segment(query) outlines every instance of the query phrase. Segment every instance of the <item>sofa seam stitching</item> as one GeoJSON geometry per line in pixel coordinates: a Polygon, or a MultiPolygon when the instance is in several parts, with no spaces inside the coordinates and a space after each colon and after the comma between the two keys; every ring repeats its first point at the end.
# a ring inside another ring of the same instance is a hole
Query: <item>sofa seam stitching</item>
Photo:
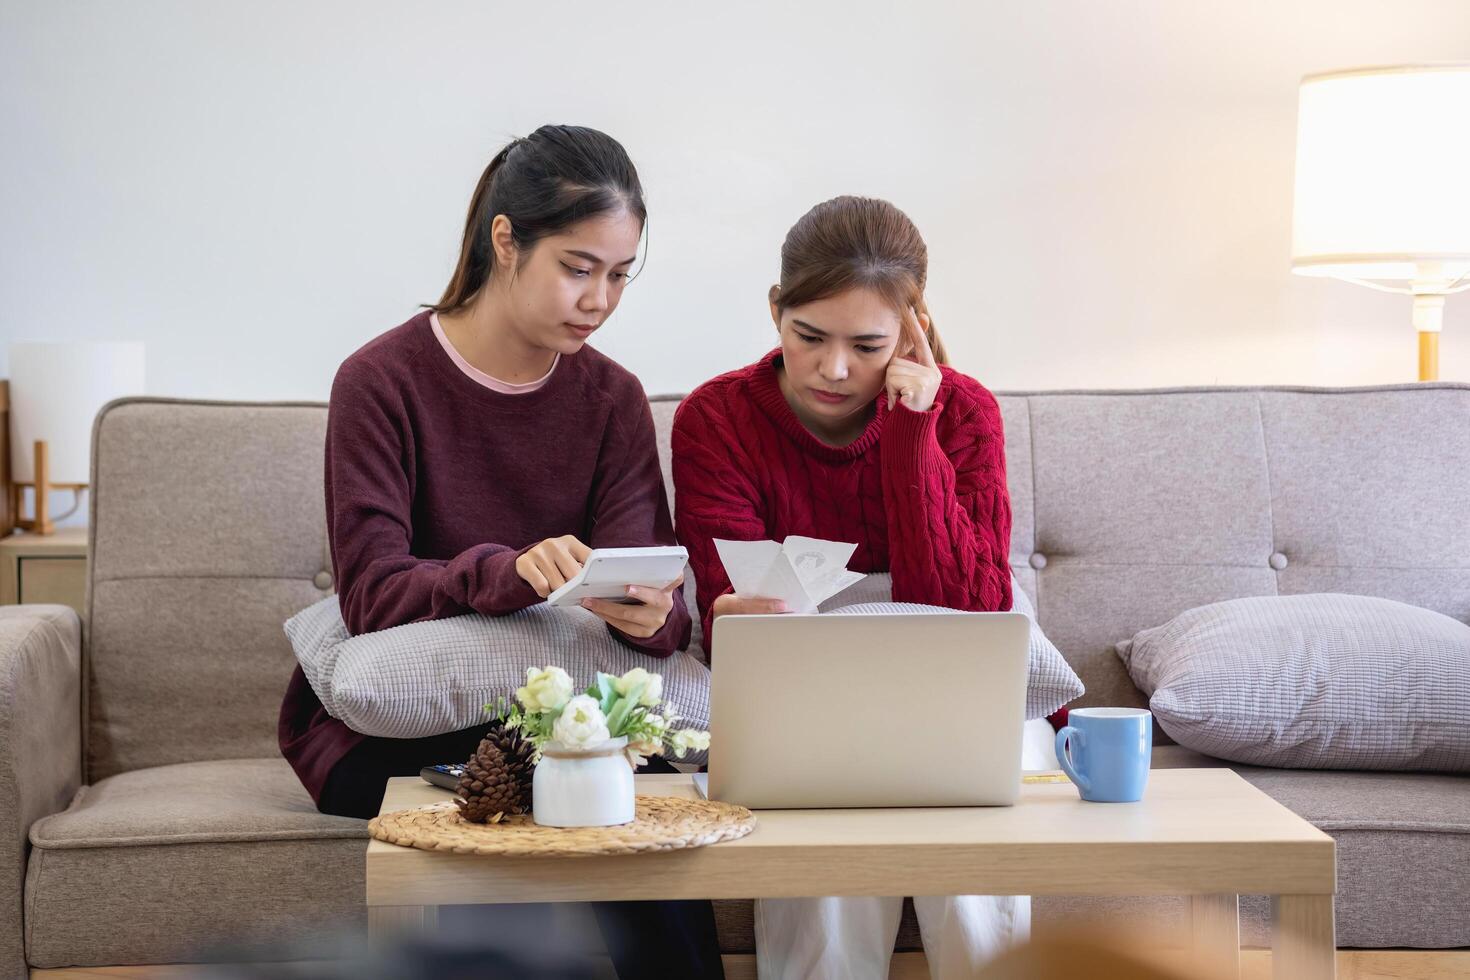
{"type": "MultiPolygon", "coordinates": [[[[1256,392],[1256,403],[1258,426],[1263,453],[1263,466],[1265,471],[1267,495],[1266,499],[1271,553],[1276,555],[1278,546],[1274,516],[1274,490],[1269,455],[1269,445],[1266,438],[1264,420],[1263,400],[1261,392],[1256,392]]],[[[1268,567],[1272,568],[1276,595],[1281,596],[1281,570],[1270,564],[1268,555],[1268,567]]]]}
{"type": "MultiPolygon", "coordinates": [[[[1038,512],[1037,501],[1038,497],[1036,481],[1035,422],[1032,410],[1031,398],[1027,397],[1025,401],[1028,433],[1028,447],[1031,476],[1031,499],[1030,504],[1031,530],[1030,555],[1037,554],[1038,540],[1038,512]]],[[[1035,587],[1035,596],[1034,611],[1039,628],[1042,617],[1042,599],[1041,570],[1031,566],[1034,573],[1035,587]]]]}
{"type": "Polygon", "coordinates": [[[34,926],[35,920],[34,907],[37,895],[42,890],[40,880],[44,872],[44,853],[41,849],[33,847],[31,860],[36,863],[37,888],[33,891],[25,886],[24,876],[22,880],[22,888],[24,893],[22,907],[22,925],[23,943],[22,958],[29,961],[29,952],[34,946],[34,926]]]}

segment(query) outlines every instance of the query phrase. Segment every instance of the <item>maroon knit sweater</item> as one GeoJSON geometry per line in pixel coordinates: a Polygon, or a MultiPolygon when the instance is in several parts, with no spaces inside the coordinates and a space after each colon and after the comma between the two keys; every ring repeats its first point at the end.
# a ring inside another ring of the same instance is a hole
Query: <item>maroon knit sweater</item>
{"type": "Polygon", "coordinates": [[[934,407],[920,414],[898,405],[890,412],[881,393],[875,415],[856,441],[837,449],[816,439],[793,414],[780,389],[776,370],[779,348],[754,364],[712,379],[682,402],[673,421],[672,448],[678,537],[689,551],[708,648],[711,604],[731,587],[712,541],[717,538],[736,540],[783,539],[791,533],[858,544],[849,566],[853,571],[892,573],[894,600],[978,611],[1009,610],[1012,602],[1008,560],[1011,514],[1006,478],[1002,419],[996,399],[978,382],[945,366],[934,407]]]}
{"type": "MultiPolygon", "coordinates": [[[[327,525],[338,596],[346,626],[354,634],[473,612],[500,616],[542,601],[514,570],[516,557],[545,538],[571,533],[594,548],[674,544],[649,405],[636,377],[590,347],[563,357],[543,387],[529,394],[500,394],[474,382],[454,364],[433,334],[427,311],[375,339],[347,359],[336,374],[330,399],[325,454],[327,525]]],[[[291,678],[278,722],[281,751],[316,800],[332,767],[365,737],[327,714],[298,667],[291,678]]],[[[687,608],[676,600],[664,628],[647,640],[613,633],[630,646],[661,658],[687,645],[691,629],[687,608]]]]}

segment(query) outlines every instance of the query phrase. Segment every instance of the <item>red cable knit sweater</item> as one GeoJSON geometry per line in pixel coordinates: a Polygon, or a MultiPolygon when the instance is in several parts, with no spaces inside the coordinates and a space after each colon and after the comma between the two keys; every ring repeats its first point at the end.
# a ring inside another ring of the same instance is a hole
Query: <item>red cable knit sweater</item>
{"type": "Polygon", "coordinates": [[[917,414],[900,405],[889,411],[881,393],[874,416],[858,439],[843,448],[827,446],[808,432],[787,405],[777,377],[779,348],[754,364],[708,381],[682,402],[673,421],[672,445],[677,537],[689,551],[708,650],[711,604],[731,587],[713,543],[714,539],[755,540],[798,534],[858,544],[848,567],[858,572],[891,572],[894,600],[981,611],[1009,610],[1012,605],[1008,556],[1011,516],[1005,469],[1002,416],[993,395],[976,381],[945,366],[933,409],[917,414]]]}

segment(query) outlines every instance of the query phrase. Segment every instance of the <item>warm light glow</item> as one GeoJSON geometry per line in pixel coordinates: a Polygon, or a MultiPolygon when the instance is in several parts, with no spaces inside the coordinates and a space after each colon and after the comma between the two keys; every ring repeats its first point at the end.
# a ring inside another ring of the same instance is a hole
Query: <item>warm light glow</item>
{"type": "Polygon", "coordinates": [[[1301,84],[1298,123],[1292,263],[1294,272],[1304,275],[1446,283],[1470,272],[1470,98],[1470,64],[1354,70],[1306,77],[1301,84]]]}

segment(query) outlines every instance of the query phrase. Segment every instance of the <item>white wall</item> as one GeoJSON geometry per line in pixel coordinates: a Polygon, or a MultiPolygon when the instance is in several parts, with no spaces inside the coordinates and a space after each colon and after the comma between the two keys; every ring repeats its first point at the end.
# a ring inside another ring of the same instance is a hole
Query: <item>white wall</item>
{"type": "MultiPolygon", "coordinates": [[[[1029,1],[977,3],[730,3],[247,2],[3,0],[0,20],[0,339],[145,339],[152,393],[227,398],[325,398],[335,366],[353,349],[439,295],[452,264],[469,192],[485,162],[505,139],[547,121],[593,124],[621,138],[642,171],[651,210],[651,258],[597,345],[639,374],[650,391],[681,390],[759,355],[773,340],[763,302],[785,230],[811,203],[842,192],[888,196],[913,216],[931,244],[931,305],[958,364],[994,388],[1250,383],[1357,384],[1413,379],[1417,355],[1407,299],[1289,274],[1291,192],[1297,83],[1303,73],[1363,64],[1470,59],[1470,4],[1448,0],[1029,1]]],[[[1449,300],[1443,344],[1443,376],[1470,381],[1470,294],[1449,300]]]]}

